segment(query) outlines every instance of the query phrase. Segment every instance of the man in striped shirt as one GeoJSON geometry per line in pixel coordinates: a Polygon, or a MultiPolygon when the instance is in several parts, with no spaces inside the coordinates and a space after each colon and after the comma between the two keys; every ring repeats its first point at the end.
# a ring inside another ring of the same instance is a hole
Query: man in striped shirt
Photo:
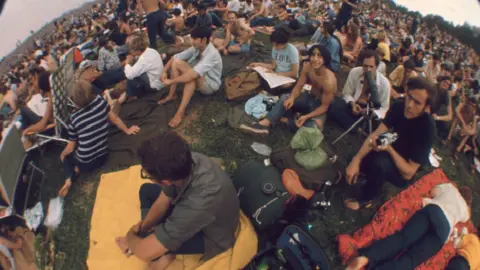
{"type": "Polygon", "coordinates": [[[71,90],[69,97],[73,102],[77,110],[71,115],[68,127],[69,142],[61,154],[60,157],[63,163],[66,177],[65,183],[58,194],[62,197],[66,197],[71,186],[73,177],[80,172],[90,172],[102,166],[106,160],[108,152],[108,121],[110,121],[126,134],[131,135],[135,134],[141,129],[137,126],[131,126],[129,129],[118,116],[110,111],[110,107],[102,97],[93,93],[91,84],[85,81],[79,81],[71,90]]]}

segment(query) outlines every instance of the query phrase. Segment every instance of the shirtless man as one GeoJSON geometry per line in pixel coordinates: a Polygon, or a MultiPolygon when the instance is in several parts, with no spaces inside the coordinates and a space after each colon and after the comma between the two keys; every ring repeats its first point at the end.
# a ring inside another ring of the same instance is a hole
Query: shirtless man
{"type": "Polygon", "coordinates": [[[172,29],[175,34],[175,46],[181,46],[184,42],[184,40],[181,35],[185,27],[185,21],[181,13],[181,10],[177,8],[176,7],[173,11],[173,13],[174,17],[172,18],[167,20],[167,25],[172,29]]]}
{"type": "Polygon", "coordinates": [[[313,45],[309,51],[309,61],[304,64],[299,78],[290,95],[283,95],[268,114],[266,118],[260,121],[249,124],[241,124],[240,129],[248,133],[263,135],[268,135],[270,132],[270,127],[276,125],[279,121],[290,125],[297,128],[304,126],[313,127],[323,129],[327,114],[328,109],[334,98],[337,88],[337,82],[335,74],[329,69],[331,62],[331,57],[329,51],[324,46],[318,45],[313,45]],[[292,109],[298,112],[305,113],[292,121],[283,117],[287,111],[292,109]]]}
{"type": "Polygon", "coordinates": [[[169,15],[164,11],[164,4],[163,0],[138,0],[138,7],[139,11],[144,10],[147,15],[147,30],[150,44],[150,48],[157,49],[156,35],[158,34],[161,37],[163,41],[167,42],[168,40],[166,38],[165,23],[169,15]]]}
{"type": "Polygon", "coordinates": [[[228,20],[228,24],[225,28],[226,30],[225,39],[214,39],[212,42],[217,49],[222,52],[226,55],[229,53],[245,53],[249,52],[251,39],[255,33],[252,28],[247,25],[243,20],[239,20],[235,12],[230,11],[227,15],[228,20]]]}

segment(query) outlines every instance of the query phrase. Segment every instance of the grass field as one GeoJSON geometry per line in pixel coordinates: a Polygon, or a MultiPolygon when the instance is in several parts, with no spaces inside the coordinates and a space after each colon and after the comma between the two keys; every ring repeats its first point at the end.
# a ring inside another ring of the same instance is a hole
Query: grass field
{"type": "MultiPolygon", "coordinates": [[[[251,149],[250,145],[255,141],[264,143],[274,148],[287,145],[293,134],[284,128],[276,128],[272,135],[262,140],[245,135],[228,127],[222,120],[228,109],[238,102],[226,102],[223,92],[221,91],[213,97],[195,97],[189,113],[188,121],[180,131],[192,144],[192,149],[212,157],[217,157],[222,159],[229,173],[241,164],[248,160],[262,158],[251,149]]],[[[55,269],[76,270],[86,269],[86,262],[89,245],[90,220],[101,173],[115,171],[122,168],[105,168],[92,175],[82,175],[72,188],[69,196],[66,201],[63,223],[52,235],[51,242],[44,243],[39,235],[37,243],[38,248],[37,255],[42,270],[48,264],[47,248],[53,246],[55,253],[55,269]]],[[[396,194],[399,190],[390,185],[386,184],[384,196],[377,201],[372,209],[355,212],[344,209],[341,199],[349,192],[343,184],[339,184],[333,200],[333,206],[326,211],[315,211],[315,220],[310,224],[313,226],[311,232],[319,243],[323,246],[335,269],[341,269],[335,236],[340,233],[351,233],[368,222],[382,202],[396,194]]],[[[443,159],[441,165],[451,179],[461,185],[469,185],[474,192],[474,200],[472,212],[473,221],[476,225],[480,224],[480,213],[478,176],[471,173],[463,156],[459,162],[452,158],[451,152],[453,148],[452,144],[445,147],[435,146],[436,151],[443,159]]],[[[47,178],[42,193],[44,198],[54,197],[63,179],[59,155],[62,149],[61,145],[50,144],[46,150],[43,156],[39,156],[40,166],[47,172],[47,178]]],[[[344,159],[358,150],[363,138],[355,134],[350,134],[336,145],[336,151],[340,158],[344,159]]],[[[331,142],[343,132],[333,123],[328,122],[324,131],[326,141],[331,142]]],[[[347,70],[339,73],[339,93],[346,78],[347,70]]],[[[258,35],[256,39],[268,44],[265,36],[258,35]]],[[[419,175],[427,173],[431,168],[425,168],[419,175]]]]}

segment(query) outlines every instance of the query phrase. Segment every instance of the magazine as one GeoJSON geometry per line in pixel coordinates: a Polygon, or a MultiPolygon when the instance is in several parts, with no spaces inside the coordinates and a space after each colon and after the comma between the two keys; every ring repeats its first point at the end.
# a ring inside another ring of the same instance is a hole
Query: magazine
{"type": "Polygon", "coordinates": [[[262,67],[256,67],[252,69],[254,70],[268,83],[270,88],[272,89],[283,85],[296,82],[296,80],[292,79],[292,78],[275,74],[271,73],[268,73],[266,68],[262,67]]]}

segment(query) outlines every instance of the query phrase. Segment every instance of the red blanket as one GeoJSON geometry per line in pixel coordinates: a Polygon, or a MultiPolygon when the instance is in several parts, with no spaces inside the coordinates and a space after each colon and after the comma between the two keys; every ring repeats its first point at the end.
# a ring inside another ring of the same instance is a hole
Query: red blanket
{"type": "MultiPolygon", "coordinates": [[[[431,189],[436,185],[451,182],[440,168],[426,175],[420,179],[414,184],[391,199],[381,206],[370,223],[358,230],[351,236],[346,234],[338,235],[337,239],[339,243],[339,252],[344,264],[356,255],[357,250],[370,245],[373,241],[382,239],[400,230],[416,211],[422,207],[422,197],[428,197],[431,189]]],[[[444,245],[441,251],[424,263],[416,268],[416,270],[431,270],[444,269],[449,260],[456,254],[451,241],[444,245]]],[[[467,227],[470,232],[477,232],[472,223],[469,222],[465,224],[457,224],[457,228],[467,227]]]]}

